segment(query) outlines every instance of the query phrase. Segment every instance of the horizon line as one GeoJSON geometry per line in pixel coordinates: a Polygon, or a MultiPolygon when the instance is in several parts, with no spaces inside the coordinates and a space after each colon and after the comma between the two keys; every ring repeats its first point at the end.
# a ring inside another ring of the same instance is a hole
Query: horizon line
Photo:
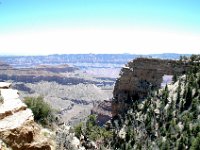
{"type": "Polygon", "coordinates": [[[59,53],[47,54],[30,54],[32,55],[28,54],[18,54],[20,55],[16,54],[0,54],[0,57],[25,57],[34,56],[32,57],[37,56],[46,56],[61,55],[139,55],[143,56],[154,55],[162,55],[167,54],[182,55],[187,55],[198,54],[196,55],[200,54],[200,53],[169,53],[171,52],[167,53],[168,52],[164,53],[150,53],[146,54],[132,53],[65,53],[57,54],[59,53]]]}

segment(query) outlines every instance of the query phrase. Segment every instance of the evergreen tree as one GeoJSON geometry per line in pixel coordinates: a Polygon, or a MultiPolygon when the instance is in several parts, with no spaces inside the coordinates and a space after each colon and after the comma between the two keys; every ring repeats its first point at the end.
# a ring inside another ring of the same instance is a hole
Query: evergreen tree
{"type": "Polygon", "coordinates": [[[185,98],[186,101],[184,105],[185,110],[187,110],[190,106],[192,102],[192,90],[190,86],[187,86],[187,90],[185,98]]]}
{"type": "Polygon", "coordinates": [[[168,102],[168,97],[169,95],[168,86],[166,85],[164,90],[162,94],[162,101],[163,99],[165,106],[168,102]]]}

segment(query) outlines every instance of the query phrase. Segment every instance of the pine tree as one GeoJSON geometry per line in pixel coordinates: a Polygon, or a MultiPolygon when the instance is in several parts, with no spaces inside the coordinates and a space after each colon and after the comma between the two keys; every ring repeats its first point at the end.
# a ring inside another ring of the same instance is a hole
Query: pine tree
{"type": "Polygon", "coordinates": [[[190,86],[187,86],[187,90],[185,98],[186,101],[184,105],[184,109],[187,110],[190,106],[192,102],[192,90],[190,86]]]}
{"type": "Polygon", "coordinates": [[[165,106],[168,102],[168,98],[169,94],[168,87],[166,84],[164,91],[163,89],[162,97],[162,101],[163,99],[165,106]]]}
{"type": "Polygon", "coordinates": [[[172,79],[174,83],[178,80],[177,74],[174,74],[172,79]]]}

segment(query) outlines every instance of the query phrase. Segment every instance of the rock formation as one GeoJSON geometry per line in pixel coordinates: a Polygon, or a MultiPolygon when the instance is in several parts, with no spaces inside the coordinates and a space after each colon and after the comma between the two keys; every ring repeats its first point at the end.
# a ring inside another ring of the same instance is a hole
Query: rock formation
{"type": "Polygon", "coordinates": [[[137,99],[142,99],[147,96],[148,93],[150,89],[155,89],[160,88],[162,81],[163,76],[166,75],[180,75],[186,72],[189,67],[186,62],[184,63],[180,61],[170,60],[154,59],[142,58],[138,58],[130,62],[124,67],[122,69],[120,73],[120,77],[117,80],[114,89],[113,94],[112,111],[112,115],[115,116],[121,112],[125,112],[130,104],[137,99]]]}
{"type": "Polygon", "coordinates": [[[111,115],[112,107],[112,101],[105,100],[97,104],[95,105],[97,106],[93,106],[95,107],[91,110],[91,114],[96,114],[97,116],[97,121],[98,121],[97,123],[101,126],[106,123],[106,122],[112,118],[112,113],[111,115]]]}
{"type": "Polygon", "coordinates": [[[53,141],[49,139],[46,132],[44,135],[44,132],[42,128],[34,122],[34,117],[32,111],[29,109],[27,107],[19,98],[18,92],[17,90],[9,89],[9,88],[11,84],[7,83],[2,83],[1,81],[0,86],[1,99],[3,99],[2,103],[0,105],[0,139],[7,145],[14,150],[49,150],[53,149],[53,141]]]}

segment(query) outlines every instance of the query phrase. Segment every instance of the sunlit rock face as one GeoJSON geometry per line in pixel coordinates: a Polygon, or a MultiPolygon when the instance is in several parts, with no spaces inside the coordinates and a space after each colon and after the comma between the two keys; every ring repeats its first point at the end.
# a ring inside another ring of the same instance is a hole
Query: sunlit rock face
{"type": "Polygon", "coordinates": [[[112,110],[112,115],[115,116],[120,113],[121,113],[125,112],[130,104],[136,100],[145,98],[147,96],[150,89],[157,89],[161,87],[161,83],[165,84],[165,81],[169,83],[168,79],[171,81],[172,76],[176,74],[176,75],[180,75],[186,72],[189,67],[187,64],[179,61],[171,60],[154,59],[146,58],[138,58],[130,62],[124,67],[121,69],[120,76],[117,80],[114,89],[113,93],[112,110]]]}
{"type": "Polygon", "coordinates": [[[3,100],[0,106],[0,139],[10,147],[14,150],[31,150],[35,149],[40,150],[51,150],[52,148],[49,142],[48,138],[44,137],[45,136],[41,134],[41,127],[34,122],[34,117],[32,111],[29,109],[27,107],[19,98],[18,92],[17,90],[9,89],[9,88],[11,84],[2,82],[0,84],[0,91],[1,95],[0,95],[3,100]]]}

